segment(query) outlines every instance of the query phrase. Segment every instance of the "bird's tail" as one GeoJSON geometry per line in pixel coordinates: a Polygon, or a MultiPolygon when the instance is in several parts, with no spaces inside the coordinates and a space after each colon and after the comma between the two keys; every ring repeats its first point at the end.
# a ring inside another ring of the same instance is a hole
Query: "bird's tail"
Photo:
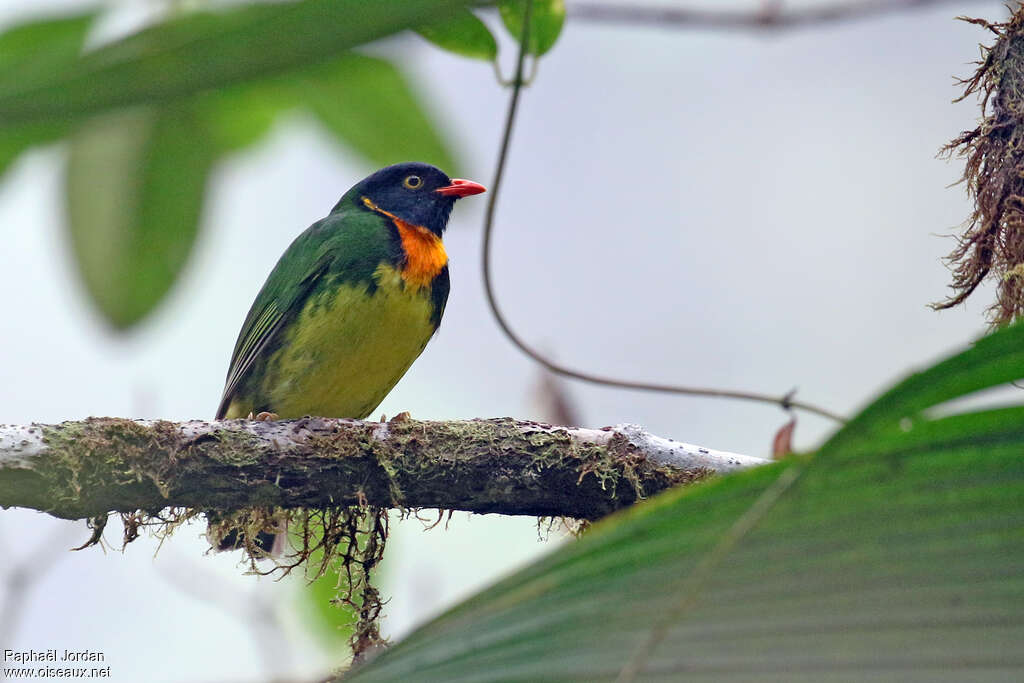
{"type": "Polygon", "coordinates": [[[225,521],[216,512],[207,512],[206,516],[208,521],[207,538],[214,549],[219,552],[236,550],[250,547],[250,545],[259,552],[269,557],[279,557],[284,553],[287,540],[287,528],[284,522],[276,522],[268,528],[261,529],[254,531],[236,527],[226,526],[225,521]]]}

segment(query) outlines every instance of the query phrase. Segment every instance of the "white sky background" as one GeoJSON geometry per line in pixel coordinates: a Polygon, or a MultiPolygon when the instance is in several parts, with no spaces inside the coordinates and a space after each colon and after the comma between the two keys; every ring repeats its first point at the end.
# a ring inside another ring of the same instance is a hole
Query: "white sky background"
{"type": "MultiPolygon", "coordinates": [[[[969,306],[937,314],[925,305],[944,296],[950,277],[940,259],[954,247],[950,234],[971,211],[958,177],[962,167],[934,158],[941,145],[976,121],[974,101],[952,105],[954,77],[968,74],[986,32],[952,19],[957,14],[1002,18],[999,2],[967,2],[775,36],[569,24],[524,97],[496,225],[496,285],[505,311],[524,337],[570,365],[624,377],[782,393],[797,386],[801,398],[849,414],[896,378],[980,335],[990,291],[979,291],[969,306]]],[[[273,264],[295,235],[326,212],[348,187],[372,170],[301,116],[282,122],[267,141],[219,166],[204,214],[204,232],[183,280],[156,315],[126,338],[108,332],[80,293],[62,236],[61,149],[51,148],[24,156],[0,186],[0,287],[5,293],[0,328],[0,422],[52,422],[95,415],[180,419],[213,416],[231,349],[245,312],[273,264]]],[[[156,541],[144,538],[121,552],[56,553],[57,561],[39,567],[9,648],[90,648],[106,653],[115,681],[252,681],[275,675],[314,675],[329,665],[290,612],[289,587],[243,576],[233,557],[206,557],[198,526],[178,532],[155,557],[156,541]],[[257,594],[277,602],[288,634],[268,663],[238,607],[259,601],[257,594]]],[[[484,306],[478,262],[484,199],[460,201],[445,239],[452,265],[452,292],[440,333],[379,410],[389,415],[408,409],[417,418],[537,417],[537,369],[500,335],[484,306]]],[[[456,515],[451,528],[424,533],[415,521],[395,525],[387,563],[387,633],[398,634],[544,551],[532,520],[456,515]]],[[[658,434],[719,449],[764,456],[785,415],[771,406],[620,391],[568,384],[588,427],[636,421],[658,434]]],[[[484,64],[449,56],[412,37],[389,41],[380,49],[401,56],[461,151],[466,176],[489,186],[508,94],[484,64]]],[[[67,526],[60,548],[85,541],[86,528],[23,510],[0,511],[0,576],[67,526]]],[[[801,414],[796,446],[811,448],[832,430],[828,422],[801,414]]],[[[28,16],[24,3],[0,3],[2,19],[28,16]]]]}

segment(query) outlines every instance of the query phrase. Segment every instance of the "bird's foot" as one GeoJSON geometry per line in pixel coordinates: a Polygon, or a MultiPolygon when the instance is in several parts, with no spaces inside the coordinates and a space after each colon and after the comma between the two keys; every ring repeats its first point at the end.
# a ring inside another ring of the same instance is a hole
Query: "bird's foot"
{"type": "Polygon", "coordinates": [[[255,418],[249,418],[258,421],[274,421],[279,419],[279,415],[272,412],[262,411],[255,416],[255,418]]]}
{"type": "Polygon", "coordinates": [[[390,421],[391,423],[402,422],[408,421],[412,419],[409,411],[404,411],[394,416],[390,421]]]}

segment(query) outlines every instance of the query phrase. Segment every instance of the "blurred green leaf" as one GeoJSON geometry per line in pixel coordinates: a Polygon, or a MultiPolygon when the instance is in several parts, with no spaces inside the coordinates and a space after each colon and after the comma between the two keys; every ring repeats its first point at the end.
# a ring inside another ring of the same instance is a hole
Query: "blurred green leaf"
{"type": "Polygon", "coordinates": [[[464,4],[467,0],[394,0],[374,4],[361,0],[301,0],[297,2],[264,3],[224,9],[216,13],[189,14],[132,35],[87,54],[67,68],[40,74],[33,71],[0,81],[0,126],[33,120],[74,117],[110,109],[181,98],[200,92],[322,63],[352,47],[439,19],[464,4]]]}
{"type": "Polygon", "coordinates": [[[43,77],[54,70],[64,68],[81,54],[84,39],[96,15],[95,11],[62,17],[31,20],[6,29],[0,36],[0,86],[22,79],[43,77]]]}
{"type": "MultiPolygon", "coordinates": [[[[89,294],[112,325],[124,329],[141,320],[169,290],[188,257],[197,233],[206,176],[218,157],[259,141],[282,112],[306,106],[344,143],[379,166],[414,158],[448,169],[455,168],[446,143],[425,112],[419,97],[393,65],[380,59],[350,54],[316,66],[254,82],[239,83],[166,106],[123,110],[91,119],[74,135],[68,173],[68,197],[74,253],[89,294]]],[[[0,156],[5,151],[0,135],[0,156]]]]}
{"type": "Polygon", "coordinates": [[[924,371],[912,374],[876,400],[823,447],[824,453],[870,444],[878,435],[886,433],[903,433],[908,425],[921,424],[923,412],[930,408],[964,395],[1019,379],[1024,377],[1021,367],[1024,363],[1024,334],[1015,327],[1003,333],[986,336],[977,341],[969,350],[936,364],[924,371]]]}
{"type": "Polygon", "coordinates": [[[489,61],[494,61],[497,57],[498,49],[496,40],[489,29],[477,16],[467,9],[461,9],[445,21],[422,26],[415,30],[423,37],[441,48],[462,56],[489,61]]]}
{"type": "MultiPolygon", "coordinates": [[[[345,659],[350,655],[349,642],[357,616],[350,607],[333,603],[339,592],[338,584],[339,576],[335,573],[328,574],[301,588],[300,595],[302,603],[301,608],[306,615],[304,625],[315,633],[327,654],[345,659]]],[[[319,561],[315,557],[312,562],[319,561]]]]}
{"type": "MultiPolygon", "coordinates": [[[[0,36],[0,84],[13,80],[46,75],[64,67],[79,56],[87,32],[95,16],[93,12],[54,19],[33,20],[5,30],[0,36]]],[[[0,176],[4,173],[13,161],[26,149],[58,139],[67,134],[68,128],[65,122],[51,121],[3,127],[0,131],[0,176]]]]}
{"type": "Polygon", "coordinates": [[[305,104],[332,133],[376,165],[382,166],[398,162],[414,160],[431,163],[451,174],[455,173],[455,164],[444,141],[426,112],[425,104],[403,75],[388,61],[362,55],[349,54],[331,63],[305,71],[294,78],[296,100],[305,104]]]}
{"type": "Polygon", "coordinates": [[[795,681],[856,680],[1012,680],[1021,674],[1019,648],[1024,628],[1024,405],[930,419],[925,412],[931,405],[1024,376],[1024,324],[983,339],[972,348],[902,382],[867,409],[811,459],[785,461],[659,496],[596,525],[588,535],[471,599],[417,631],[345,680],[546,681],[614,681],[629,662],[638,665],[636,680],[795,681]],[[905,429],[862,430],[862,426],[901,423],[905,429]],[[907,410],[919,416],[905,432],[907,410]]]}
{"type": "MultiPolygon", "coordinates": [[[[564,0],[534,0],[530,28],[528,51],[531,55],[540,56],[548,52],[556,42],[563,27],[566,13],[564,0]]],[[[521,40],[525,7],[525,0],[500,0],[498,4],[500,15],[505,26],[516,40],[521,40]]]]}
{"type": "MultiPolygon", "coordinates": [[[[301,584],[298,591],[299,609],[304,616],[303,623],[308,630],[313,633],[325,654],[331,658],[333,666],[342,666],[350,660],[351,654],[349,640],[354,630],[358,617],[352,607],[336,601],[346,579],[340,567],[335,567],[323,576],[309,583],[305,576],[296,576],[295,580],[301,584]]],[[[317,549],[310,557],[306,567],[319,567],[323,558],[323,550],[317,549]]],[[[301,545],[300,536],[293,531],[293,543],[297,546],[301,545]]],[[[313,524],[315,534],[321,534],[323,528],[321,524],[313,524]]]]}
{"type": "Polygon", "coordinates": [[[41,122],[25,124],[11,127],[0,128],[0,177],[4,174],[19,156],[33,146],[41,145],[58,140],[68,134],[68,126],[55,122],[41,122]]]}
{"type": "Polygon", "coordinates": [[[186,262],[197,234],[206,177],[218,156],[252,144],[266,135],[281,112],[306,105],[343,142],[379,165],[417,157],[451,170],[452,158],[415,91],[392,65],[381,60],[343,53],[345,47],[435,19],[459,8],[460,2],[403,0],[382,6],[351,1],[302,0],[298,2],[262,4],[184,15],[78,57],[91,15],[15,29],[0,37],[0,172],[28,146],[72,134],[66,187],[71,239],[76,262],[90,296],[113,326],[124,329],[142,319],[165,295],[186,262]],[[105,111],[89,119],[84,113],[105,111]]]}
{"type": "Polygon", "coordinates": [[[233,152],[254,144],[263,138],[271,129],[278,116],[284,112],[298,107],[302,103],[296,102],[287,85],[292,80],[290,76],[237,84],[198,95],[194,98],[192,107],[201,120],[211,143],[219,152],[233,152]]]}
{"type": "Polygon", "coordinates": [[[194,113],[188,107],[139,107],[104,115],[85,122],[71,139],[66,188],[70,235],[76,265],[88,292],[108,322],[118,328],[126,328],[143,318],[169,290],[187,259],[197,235],[202,198],[214,151],[194,113]]]}

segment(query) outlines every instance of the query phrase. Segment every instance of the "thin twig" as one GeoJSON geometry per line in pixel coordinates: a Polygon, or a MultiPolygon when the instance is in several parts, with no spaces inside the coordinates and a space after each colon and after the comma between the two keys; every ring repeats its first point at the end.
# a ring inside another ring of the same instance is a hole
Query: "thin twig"
{"type": "MultiPolygon", "coordinates": [[[[5,548],[5,559],[6,565],[4,575],[0,576],[0,586],[3,590],[0,606],[0,643],[6,647],[14,643],[14,635],[19,626],[32,590],[63,558],[68,556],[67,545],[79,530],[72,524],[59,524],[40,542],[36,545],[21,559],[16,559],[9,556],[13,553],[9,539],[3,539],[2,544],[5,548]]],[[[0,667],[0,682],[7,679],[3,667],[0,667]]]]}
{"type": "Polygon", "coordinates": [[[556,363],[528,344],[513,330],[499,307],[494,293],[491,272],[491,243],[497,202],[506,164],[523,81],[523,72],[530,22],[531,2],[527,2],[516,67],[495,174],[489,194],[483,231],[482,266],[485,294],[491,312],[502,331],[522,352],[553,373],[593,384],[634,390],[747,400],[776,404],[786,410],[795,408],[819,415],[840,423],[845,423],[845,418],[826,409],[802,401],[792,400],[793,390],[780,396],[753,392],[642,382],[612,378],[572,369],[556,363]]]}
{"type": "Polygon", "coordinates": [[[245,591],[226,581],[212,571],[183,555],[172,553],[170,564],[166,562],[155,564],[161,577],[183,594],[206,606],[218,608],[248,631],[255,649],[262,660],[265,671],[278,681],[291,667],[291,652],[287,646],[287,635],[285,627],[273,601],[269,596],[266,585],[256,584],[253,589],[245,591]]]}
{"type": "Polygon", "coordinates": [[[855,2],[839,2],[797,9],[785,10],[782,2],[769,2],[752,11],[732,10],[717,10],[704,8],[657,5],[634,5],[614,3],[571,3],[566,10],[571,20],[634,25],[672,29],[699,29],[753,31],[757,32],[791,30],[872,17],[885,14],[947,4],[953,4],[953,0],[862,0],[855,2]]]}

